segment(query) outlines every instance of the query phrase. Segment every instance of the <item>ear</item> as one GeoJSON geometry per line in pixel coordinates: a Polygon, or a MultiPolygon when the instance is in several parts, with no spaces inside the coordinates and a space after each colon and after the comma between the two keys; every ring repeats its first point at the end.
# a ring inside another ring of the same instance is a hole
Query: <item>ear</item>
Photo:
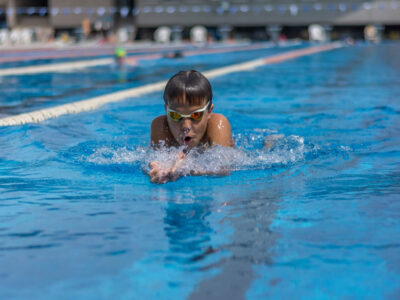
{"type": "Polygon", "coordinates": [[[211,114],[213,110],[214,106],[214,104],[211,104],[208,110],[209,114],[208,115],[208,120],[211,116],[211,114]]]}

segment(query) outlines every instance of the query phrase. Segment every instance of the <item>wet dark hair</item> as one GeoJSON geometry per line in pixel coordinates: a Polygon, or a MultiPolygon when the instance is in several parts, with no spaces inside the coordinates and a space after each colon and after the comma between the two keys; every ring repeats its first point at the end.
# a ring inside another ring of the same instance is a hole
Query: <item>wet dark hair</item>
{"type": "Polygon", "coordinates": [[[164,100],[167,105],[171,102],[175,102],[181,104],[197,105],[201,105],[209,100],[211,107],[212,99],[212,89],[210,84],[207,78],[199,72],[194,70],[188,71],[181,71],[176,74],[170,78],[166,85],[164,92],[164,100]]]}

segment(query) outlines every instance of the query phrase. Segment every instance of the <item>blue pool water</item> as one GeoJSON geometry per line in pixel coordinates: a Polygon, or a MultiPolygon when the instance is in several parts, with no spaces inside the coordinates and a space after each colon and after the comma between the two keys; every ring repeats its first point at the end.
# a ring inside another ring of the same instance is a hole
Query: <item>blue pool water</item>
{"type": "MultiPolygon", "coordinates": [[[[212,79],[215,110],[227,116],[232,126],[236,148],[226,150],[215,147],[196,157],[189,157],[190,167],[208,170],[221,165],[233,169],[229,176],[188,176],[164,185],[151,184],[146,173],[148,161],[166,158],[168,150],[154,151],[148,148],[149,125],[154,117],[163,113],[162,93],[158,92],[103,107],[94,111],[52,119],[42,123],[0,128],[0,299],[241,299],[298,298],[302,299],[379,298],[397,299],[400,295],[400,58],[400,44],[389,43],[378,45],[358,45],[315,54],[258,68],[250,72],[238,72],[212,79]],[[281,135],[270,150],[263,149],[263,143],[271,135],[281,135]]],[[[179,60],[161,60],[144,62],[121,79],[120,75],[104,67],[87,69],[80,72],[1,77],[0,116],[38,109],[166,79],[180,69],[196,68],[201,71],[291,50],[296,46],[236,53],[189,57],[179,60]]]]}

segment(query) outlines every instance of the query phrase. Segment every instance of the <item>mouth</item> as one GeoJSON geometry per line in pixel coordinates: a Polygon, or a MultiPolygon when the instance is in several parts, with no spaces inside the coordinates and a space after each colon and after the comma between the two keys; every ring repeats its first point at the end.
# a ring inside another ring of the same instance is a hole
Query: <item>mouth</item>
{"type": "Polygon", "coordinates": [[[190,144],[193,139],[192,137],[188,136],[187,136],[183,138],[183,143],[186,145],[190,144]]]}

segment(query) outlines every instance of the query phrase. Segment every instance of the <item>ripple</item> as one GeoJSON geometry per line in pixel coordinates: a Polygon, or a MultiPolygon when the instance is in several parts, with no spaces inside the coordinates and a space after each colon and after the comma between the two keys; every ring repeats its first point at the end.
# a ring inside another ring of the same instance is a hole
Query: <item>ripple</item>
{"type": "Polygon", "coordinates": [[[115,256],[124,254],[129,252],[129,250],[127,249],[121,249],[123,250],[119,250],[107,252],[105,254],[108,256],[115,256]]]}
{"type": "Polygon", "coordinates": [[[51,248],[56,247],[62,245],[60,244],[32,244],[34,245],[22,246],[14,246],[4,247],[0,247],[0,251],[21,250],[31,250],[38,249],[51,248]]]}
{"type": "Polygon", "coordinates": [[[396,243],[378,245],[364,244],[359,244],[343,245],[327,244],[321,245],[306,243],[306,246],[314,248],[322,249],[326,249],[330,250],[335,249],[376,249],[374,250],[390,249],[394,248],[395,249],[400,248],[400,244],[396,243]]]}
{"type": "Polygon", "coordinates": [[[32,237],[36,236],[43,232],[42,230],[36,230],[34,231],[22,233],[13,233],[7,234],[7,236],[14,237],[22,237],[20,238],[32,237]]]}
{"type": "Polygon", "coordinates": [[[94,216],[109,215],[113,215],[116,213],[114,212],[98,212],[96,213],[89,213],[85,215],[90,216],[92,217],[94,216]]]}

